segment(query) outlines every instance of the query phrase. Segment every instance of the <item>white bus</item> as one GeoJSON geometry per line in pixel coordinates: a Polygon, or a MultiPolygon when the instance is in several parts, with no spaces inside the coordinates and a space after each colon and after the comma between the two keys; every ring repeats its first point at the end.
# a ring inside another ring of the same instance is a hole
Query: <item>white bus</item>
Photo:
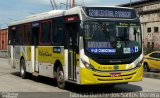
{"type": "Polygon", "coordinates": [[[117,84],[140,81],[142,80],[142,76],[143,68],[141,64],[143,58],[142,43],[142,35],[139,17],[134,9],[130,8],[119,7],[93,6],[84,6],[82,7],[75,7],[68,10],[57,10],[35,15],[31,16],[19,21],[10,24],[9,29],[9,60],[12,67],[20,70],[20,74],[22,78],[26,78],[30,72],[35,76],[44,76],[54,78],[57,80],[57,84],[59,88],[66,88],[66,82],[69,82],[81,85],[113,84],[117,84]]]}

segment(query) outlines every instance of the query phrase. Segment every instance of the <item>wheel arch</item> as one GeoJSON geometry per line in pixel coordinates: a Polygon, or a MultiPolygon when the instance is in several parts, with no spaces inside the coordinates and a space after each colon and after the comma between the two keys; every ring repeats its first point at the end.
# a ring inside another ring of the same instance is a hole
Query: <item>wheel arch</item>
{"type": "Polygon", "coordinates": [[[57,59],[54,64],[53,70],[54,76],[55,78],[57,75],[57,68],[60,67],[61,67],[63,71],[63,67],[61,61],[57,59]]]}
{"type": "Polygon", "coordinates": [[[150,67],[148,63],[148,62],[145,61],[143,64],[143,67],[146,63],[148,66],[149,67],[150,67]]]}
{"type": "Polygon", "coordinates": [[[143,65],[145,64],[149,64],[146,62],[144,62],[143,65]]]}
{"type": "MultiPolygon", "coordinates": [[[[25,60],[23,56],[20,57],[20,64],[22,59],[23,60],[25,61],[25,60]]],[[[21,64],[20,65],[21,67],[21,64]]]]}
{"type": "Polygon", "coordinates": [[[143,64],[143,68],[145,65],[145,63],[150,71],[152,68],[149,63],[145,61],[143,64]]]}
{"type": "Polygon", "coordinates": [[[20,61],[19,68],[20,66],[20,75],[22,79],[26,79],[28,76],[28,72],[26,71],[26,67],[25,60],[23,56],[21,56],[20,61]],[[22,72],[23,69],[24,72],[22,72]],[[23,61],[23,62],[22,63],[22,61],[23,61]]]}

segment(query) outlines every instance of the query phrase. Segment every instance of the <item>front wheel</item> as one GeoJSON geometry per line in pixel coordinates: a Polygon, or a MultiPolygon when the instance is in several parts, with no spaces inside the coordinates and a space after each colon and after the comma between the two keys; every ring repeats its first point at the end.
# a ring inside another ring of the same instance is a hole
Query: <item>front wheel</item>
{"type": "Polygon", "coordinates": [[[27,74],[26,70],[25,61],[22,59],[20,62],[20,75],[22,79],[26,79],[28,74],[27,74]]]}
{"type": "Polygon", "coordinates": [[[57,70],[57,84],[59,88],[64,89],[66,88],[66,83],[64,77],[64,72],[62,68],[63,67],[58,67],[57,70]]]}
{"type": "Polygon", "coordinates": [[[149,72],[150,71],[149,67],[147,63],[144,63],[144,71],[149,72]]]}

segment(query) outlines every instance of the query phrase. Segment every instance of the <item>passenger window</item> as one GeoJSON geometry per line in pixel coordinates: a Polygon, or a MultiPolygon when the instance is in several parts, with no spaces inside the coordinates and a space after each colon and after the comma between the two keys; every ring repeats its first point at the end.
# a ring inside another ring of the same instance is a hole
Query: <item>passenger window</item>
{"type": "Polygon", "coordinates": [[[18,32],[19,40],[18,41],[19,45],[22,45],[23,44],[24,34],[23,36],[24,30],[24,26],[23,25],[19,25],[18,28],[18,32]]]}
{"type": "Polygon", "coordinates": [[[29,44],[28,45],[31,44],[31,35],[32,37],[31,32],[31,25],[29,24],[25,24],[24,27],[24,44],[27,44],[25,45],[29,44]]]}
{"type": "Polygon", "coordinates": [[[41,28],[40,41],[41,44],[51,44],[51,21],[45,21],[41,23],[41,28]]]}
{"type": "Polygon", "coordinates": [[[13,27],[11,27],[9,31],[9,36],[10,42],[9,43],[13,45],[16,45],[18,41],[18,36],[17,27],[15,26],[13,27]]]}
{"type": "Polygon", "coordinates": [[[63,34],[64,30],[63,19],[61,18],[57,19],[56,18],[53,22],[53,33],[52,34],[53,38],[52,36],[53,40],[53,44],[56,46],[61,45],[63,45],[63,34]]]}
{"type": "Polygon", "coordinates": [[[18,35],[17,30],[13,30],[12,33],[12,42],[13,44],[17,44],[18,42],[18,35]]]}

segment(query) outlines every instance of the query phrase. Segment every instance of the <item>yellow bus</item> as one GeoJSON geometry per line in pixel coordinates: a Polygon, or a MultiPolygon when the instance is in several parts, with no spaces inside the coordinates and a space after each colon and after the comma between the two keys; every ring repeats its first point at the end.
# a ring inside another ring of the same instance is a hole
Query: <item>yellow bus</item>
{"type": "Polygon", "coordinates": [[[26,78],[30,72],[33,76],[44,76],[56,79],[58,87],[62,89],[66,87],[66,83],[69,82],[81,85],[115,84],[119,84],[131,82],[141,81],[143,69],[141,63],[143,58],[142,41],[142,35],[139,17],[134,9],[130,8],[118,7],[96,6],[83,6],[79,7],[75,7],[68,10],[55,10],[48,12],[30,16],[22,20],[14,22],[9,25],[9,36],[8,40],[9,50],[9,61],[12,68],[18,69],[22,78],[26,78]]]}

